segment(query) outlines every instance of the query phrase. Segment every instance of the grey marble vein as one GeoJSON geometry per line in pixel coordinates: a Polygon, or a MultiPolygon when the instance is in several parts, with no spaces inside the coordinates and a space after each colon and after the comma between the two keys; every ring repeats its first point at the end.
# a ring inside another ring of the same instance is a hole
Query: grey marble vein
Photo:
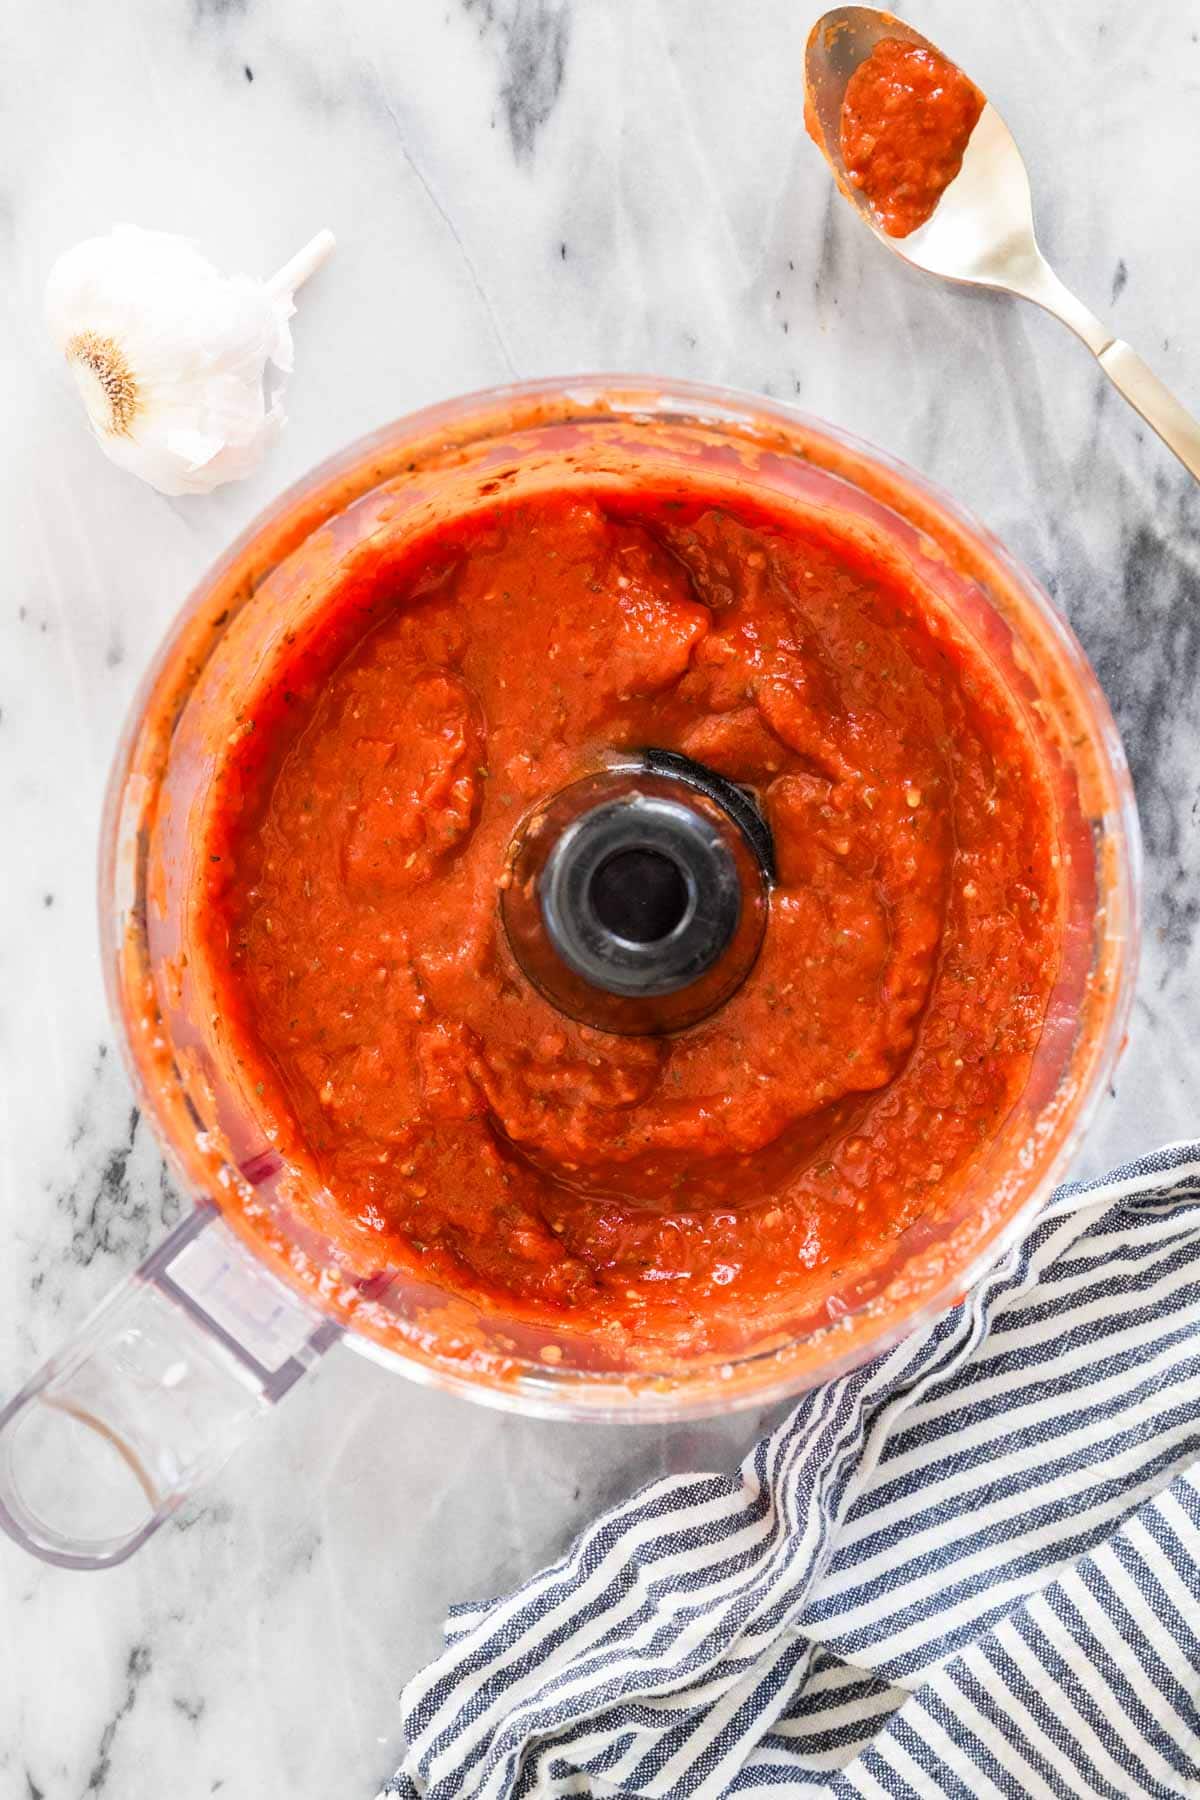
{"type": "MultiPolygon", "coordinates": [[[[176,608],[205,567],[270,497],[348,439],[416,406],[512,377],[622,367],[714,380],[796,401],[910,460],[972,507],[1044,581],[1094,657],[1131,753],[1147,840],[1146,953],[1128,1049],[1079,1164],[1088,1173],[1200,1122],[1200,1062],[1194,1020],[1200,926],[1200,501],[1190,481],[1053,322],[1011,305],[938,289],[881,252],[839,202],[802,131],[800,71],[810,9],[774,0],[336,0],[306,7],[284,0],[115,0],[105,8],[42,0],[10,12],[0,73],[0,481],[0,810],[6,853],[0,903],[0,1394],[9,1393],[171,1224],[181,1205],[130,1095],[104,1007],[93,920],[95,845],[107,765],[142,668],[176,608]],[[189,232],[221,263],[268,273],[323,223],[340,237],[335,262],[302,297],[289,430],[261,477],[203,500],[165,501],[106,464],[89,440],[43,335],[41,285],[59,249],[122,218],[189,232]]],[[[31,1564],[0,1542],[0,1800],[366,1799],[396,1759],[396,1689],[432,1648],[448,1601],[498,1592],[557,1552],[600,1506],[664,1470],[731,1465],[763,1425],[753,1416],[666,1431],[555,1427],[470,1409],[338,1352],[174,1525],[126,1568],[86,1579],[31,1564]]],[[[916,19],[990,87],[1032,164],[1043,240],[1063,275],[1195,405],[1200,405],[1200,342],[1190,274],[1199,260],[1200,0],[923,1],[916,19]]]]}
{"type": "Polygon", "coordinates": [[[539,133],[548,123],[562,90],[566,69],[572,7],[563,0],[462,0],[467,13],[479,19],[481,36],[498,44],[503,68],[498,92],[514,157],[519,160],[532,158],[539,133]]]}

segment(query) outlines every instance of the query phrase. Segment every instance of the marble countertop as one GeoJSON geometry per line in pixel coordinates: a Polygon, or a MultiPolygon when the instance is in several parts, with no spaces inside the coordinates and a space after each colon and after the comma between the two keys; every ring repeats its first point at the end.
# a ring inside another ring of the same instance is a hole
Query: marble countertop
{"type": "MultiPolygon", "coordinates": [[[[1041,575],[1082,636],[1112,699],[1135,771],[1147,845],[1146,949],[1128,1050],[1082,1159],[1087,1172],[1197,1127],[1200,1073],[1194,1018],[1200,912],[1200,498],[1193,482],[1116,397],[1080,345],[1031,309],[938,289],[884,254],[840,203],[802,131],[800,69],[812,8],[766,0],[703,6],[678,0],[113,0],[105,7],[41,0],[0,21],[0,301],[9,353],[0,359],[0,817],[8,850],[0,893],[0,1393],[9,1393],[143,1254],[180,1209],[118,1063],[102,995],[93,912],[98,815],[109,759],[141,670],[179,603],[212,558],[278,490],[348,439],[426,402],[517,376],[624,368],[714,380],[792,401],[874,439],[951,488],[1041,575]],[[121,219],[191,233],[219,264],[267,273],[323,224],[340,238],[335,261],[302,297],[289,431],[260,476],[205,499],[165,500],[107,464],[89,440],[41,325],[41,287],[58,250],[121,219]]],[[[433,1650],[447,1602],[498,1591],[552,1556],[598,1506],[664,1469],[735,1462],[760,1421],[629,1431],[506,1419],[413,1387],[339,1349],[181,1519],[126,1567],[83,1577],[36,1565],[0,1541],[0,1800],[368,1798],[397,1756],[397,1689],[433,1650]]],[[[1200,265],[1200,6],[1196,0],[914,1],[914,17],[990,88],[1031,161],[1044,243],[1062,273],[1190,402],[1200,406],[1192,253],[1200,265]]]]}

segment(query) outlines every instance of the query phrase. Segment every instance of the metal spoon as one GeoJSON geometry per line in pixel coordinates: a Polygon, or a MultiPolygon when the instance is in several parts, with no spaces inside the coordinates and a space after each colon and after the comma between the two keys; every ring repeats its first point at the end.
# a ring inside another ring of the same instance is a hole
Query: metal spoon
{"type": "Polygon", "coordinates": [[[1043,256],[1035,235],[1029,177],[1020,152],[998,111],[988,102],[971,135],[959,174],[946,188],[929,220],[903,239],[888,236],[877,224],[863,195],[848,180],[839,148],[842,104],[849,77],[882,39],[900,40],[943,54],[915,29],[885,11],[848,4],[827,11],[810,32],[806,53],[806,94],[809,125],[843,192],[881,242],[909,263],[947,280],[1007,292],[1032,301],[1066,324],[1087,345],[1118,390],[1199,481],[1200,477],[1200,425],[1146,364],[1063,285],[1043,256]]]}

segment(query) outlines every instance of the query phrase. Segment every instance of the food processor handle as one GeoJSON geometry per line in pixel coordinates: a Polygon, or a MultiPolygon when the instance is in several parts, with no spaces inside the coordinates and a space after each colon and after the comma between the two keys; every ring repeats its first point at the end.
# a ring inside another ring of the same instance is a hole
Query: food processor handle
{"type": "Polygon", "coordinates": [[[133,1275],[112,1291],[73,1340],[56,1353],[0,1413],[0,1528],[34,1556],[66,1568],[94,1569],[116,1565],[135,1552],[196,1486],[221,1467],[237,1444],[340,1335],[340,1326],[277,1279],[239,1240],[210,1203],[191,1213],[133,1275]]]}

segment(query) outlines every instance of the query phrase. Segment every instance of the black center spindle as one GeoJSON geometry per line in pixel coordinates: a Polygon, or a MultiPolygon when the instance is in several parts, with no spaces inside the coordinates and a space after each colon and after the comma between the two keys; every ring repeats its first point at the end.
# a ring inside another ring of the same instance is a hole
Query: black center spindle
{"type": "Polygon", "coordinates": [[[741,909],[741,887],[733,857],[716,820],[686,801],[666,794],[634,792],[590,807],[566,827],[551,848],[538,881],[538,896],[545,929],[560,957],[584,982],[611,995],[661,997],[691,985],[721,957],[736,929],[741,909]]]}
{"type": "Polygon", "coordinates": [[[751,795],[677,753],[649,752],[637,765],[618,765],[570,785],[537,810],[514,845],[500,903],[508,938],[521,969],[556,1007],[587,1024],[630,1034],[679,1030],[720,1006],[744,979],[761,945],[773,864],[770,832],[751,795]]]}

